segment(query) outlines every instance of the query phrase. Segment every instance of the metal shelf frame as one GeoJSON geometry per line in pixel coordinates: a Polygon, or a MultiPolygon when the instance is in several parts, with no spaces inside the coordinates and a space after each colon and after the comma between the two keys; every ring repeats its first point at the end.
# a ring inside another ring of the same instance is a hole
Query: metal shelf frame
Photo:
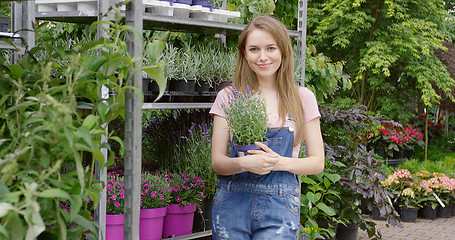
{"type": "MultiPolygon", "coordinates": [[[[142,134],[142,109],[151,109],[211,108],[212,103],[142,103],[139,96],[133,91],[127,91],[125,102],[125,191],[124,240],[139,239],[140,178],[141,174],[142,134]]],[[[192,19],[185,19],[163,16],[156,16],[145,12],[142,0],[132,0],[126,7],[124,14],[125,24],[130,25],[140,32],[145,29],[165,30],[209,34],[220,34],[229,35],[238,34],[246,26],[239,24],[214,22],[192,19]]],[[[27,1],[13,2],[12,11],[12,26],[13,32],[19,32],[26,42],[26,50],[35,46],[35,36],[32,30],[35,19],[88,24],[100,20],[109,7],[119,2],[121,0],[98,0],[98,11],[50,12],[35,12],[35,0],[27,1]]],[[[289,31],[290,36],[298,40],[298,58],[305,63],[307,13],[307,0],[298,0],[298,31],[289,31]]],[[[127,47],[130,54],[136,58],[142,58],[142,41],[130,32],[127,35],[127,47]]],[[[100,209],[95,215],[95,219],[99,222],[99,239],[104,239],[105,234],[105,208],[106,200],[104,191],[101,198],[100,209]]],[[[130,83],[141,91],[142,87],[142,77],[139,71],[130,83]]],[[[106,181],[106,169],[98,169],[96,175],[101,181],[106,181]]],[[[211,236],[211,231],[192,234],[190,236],[211,236]]],[[[303,64],[300,82],[302,86],[305,73],[305,64],[303,64]]],[[[225,8],[227,0],[223,0],[223,8],[225,8]]],[[[15,56],[13,62],[21,56],[15,56]]],[[[188,239],[183,236],[178,239],[188,239]]],[[[143,64],[138,60],[136,64],[143,64]]],[[[107,158],[107,150],[104,157],[107,158]]]]}

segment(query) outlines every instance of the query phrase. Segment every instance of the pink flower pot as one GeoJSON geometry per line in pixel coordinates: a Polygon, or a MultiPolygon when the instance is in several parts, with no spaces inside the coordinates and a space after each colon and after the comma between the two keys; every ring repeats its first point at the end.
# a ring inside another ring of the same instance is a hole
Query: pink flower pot
{"type": "Polygon", "coordinates": [[[163,238],[180,236],[190,234],[192,233],[193,222],[194,218],[194,213],[196,210],[196,204],[189,204],[184,206],[174,205],[169,205],[164,221],[163,234],[163,238]]]}
{"type": "Polygon", "coordinates": [[[145,209],[140,209],[140,223],[139,234],[141,240],[157,240],[161,239],[163,228],[164,218],[167,211],[167,207],[161,207],[163,208],[145,209]]]}
{"type": "Polygon", "coordinates": [[[104,239],[115,240],[123,240],[124,232],[124,216],[125,215],[122,214],[118,215],[106,215],[106,234],[105,232],[106,238],[104,239]]]}

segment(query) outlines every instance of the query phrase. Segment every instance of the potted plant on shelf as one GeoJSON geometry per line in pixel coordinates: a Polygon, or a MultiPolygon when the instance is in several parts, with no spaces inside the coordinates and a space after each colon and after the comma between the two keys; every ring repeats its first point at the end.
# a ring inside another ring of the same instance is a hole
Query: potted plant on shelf
{"type": "Polygon", "coordinates": [[[141,192],[140,229],[140,239],[160,239],[162,235],[164,220],[167,211],[167,207],[170,202],[170,185],[163,175],[158,172],[153,174],[147,172],[142,175],[141,184],[142,185],[141,192]]]}
{"type": "Polygon", "coordinates": [[[123,233],[124,225],[123,227],[124,219],[124,185],[123,178],[116,175],[110,175],[107,177],[106,190],[106,239],[111,239],[115,240],[119,239],[123,239],[123,233]]]}
{"type": "Polygon", "coordinates": [[[171,201],[166,214],[164,221],[163,232],[163,237],[175,236],[180,236],[192,233],[192,231],[194,216],[197,206],[200,205],[204,197],[203,193],[204,185],[201,178],[197,177],[190,173],[165,173],[165,179],[169,182],[171,189],[170,193],[171,195],[171,201]]]}
{"type": "Polygon", "coordinates": [[[170,80],[169,91],[174,91],[188,93],[194,93],[195,89],[196,78],[197,78],[201,63],[200,58],[199,60],[199,55],[195,53],[195,47],[185,46],[184,49],[178,50],[178,54],[174,65],[177,69],[175,70],[177,71],[174,77],[175,78],[170,80]]]}
{"type": "Polygon", "coordinates": [[[222,105],[228,124],[229,131],[232,133],[234,146],[239,156],[243,156],[248,155],[247,151],[254,149],[261,149],[253,144],[256,142],[262,142],[266,143],[266,134],[268,127],[268,118],[265,101],[260,96],[260,89],[256,97],[254,93],[248,86],[245,93],[241,92],[233,85],[230,86],[233,93],[227,105],[222,105]]]}

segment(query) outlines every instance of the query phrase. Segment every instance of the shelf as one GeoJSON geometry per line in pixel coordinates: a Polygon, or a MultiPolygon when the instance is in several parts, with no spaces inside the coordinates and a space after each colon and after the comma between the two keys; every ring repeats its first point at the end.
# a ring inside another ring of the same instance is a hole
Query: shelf
{"type": "Polygon", "coordinates": [[[204,237],[207,237],[212,235],[212,231],[211,230],[207,230],[207,231],[200,232],[187,235],[175,237],[163,239],[164,240],[172,239],[173,240],[183,240],[196,239],[204,237]]]}
{"type": "Polygon", "coordinates": [[[208,109],[212,107],[213,103],[208,103],[188,102],[171,102],[167,103],[143,103],[142,108],[144,110],[149,110],[170,109],[193,109],[197,108],[198,109],[208,109]]]}
{"type": "MultiPolygon", "coordinates": [[[[190,18],[179,18],[171,16],[163,16],[144,12],[143,15],[143,28],[150,30],[170,31],[209,34],[213,34],[238,35],[243,29],[246,26],[242,24],[227,23],[212,21],[201,20],[190,18]]],[[[43,20],[65,22],[89,24],[97,20],[97,11],[64,11],[60,12],[57,11],[53,12],[36,12],[36,19],[43,20]]],[[[299,38],[299,32],[289,30],[290,37],[295,38],[299,38]]]]}

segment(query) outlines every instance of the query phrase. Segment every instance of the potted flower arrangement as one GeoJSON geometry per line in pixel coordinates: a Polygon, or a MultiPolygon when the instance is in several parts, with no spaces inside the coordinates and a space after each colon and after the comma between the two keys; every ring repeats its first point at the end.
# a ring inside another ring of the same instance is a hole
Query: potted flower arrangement
{"type": "Polygon", "coordinates": [[[423,137],[423,133],[409,126],[400,127],[399,125],[393,125],[390,127],[384,124],[376,127],[376,130],[372,131],[368,137],[368,144],[374,148],[376,153],[377,153],[382,157],[386,159],[401,159],[405,158],[407,153],[411,150],[413,150],[416,145],[422,147],[424,146],[423,137]]]}
{"type": "Polygon", "coordinates": [[[123,178],[115,175],[108,175],[107,179],[106,188],[106,239],[123,239],[123,228],[124,198],[124,187],[123,178]]]}
{"type": "MultiPolygon", "coordinates": [[[[263,99],[258,96],[255,96],[253,91],[247,86],[246,93],[240,92],[234,85],[230,85],[233,93],[227,105],[221,105],[226,115],[226,121],[227,119],[229,129],[233,137],[233,143],[237,151],[239,156],[243,156],[247,155],[247,151],[253,149],[260,149],[253,143],[257,142],[266,142],[266,134],[268,127],[268,116],[266,110],[266,105],[263,99]]],[[[260,91],[259,89],[258,95],[260,95],[260,91]]]]}
{"type": "Polygon", "coordinates": [[[200,204],[205,196],[203,193],[204,185],[201,178],[189,173],[165,173],[165,178],[170,185],[170,195],[171,203],[168,207],[164,221],[163,232],[163,237],[176,236],[180,236],[192,233],[192,230],[194,217],[194,213],[198,204],[200,204]]]}
{"type": "Polygon", "coordinates": [[[420,187],[413,176],[408,169],[397,169],[394,173],[389,175],[384,181],[381,181],[381,184],[394,195],[395,199],[395,203],[400,207],[401,215],[401,220],[405,222],[415,222],[416,220],[418,211],[421,206],[422,199],[416,195],[416,191],[420,191],[420,187]]]}
{"type": "Polygon", "coordinates": [[[153,174],[147,172],[143,174],[141,181],[142,186],[141,191],[141,199],[140,222],[140,239],[160,239],[162,235],[164,220],[167,211],[167,207],[170,202],[170,185],[163,175],[158,172],[153,174]]]}

